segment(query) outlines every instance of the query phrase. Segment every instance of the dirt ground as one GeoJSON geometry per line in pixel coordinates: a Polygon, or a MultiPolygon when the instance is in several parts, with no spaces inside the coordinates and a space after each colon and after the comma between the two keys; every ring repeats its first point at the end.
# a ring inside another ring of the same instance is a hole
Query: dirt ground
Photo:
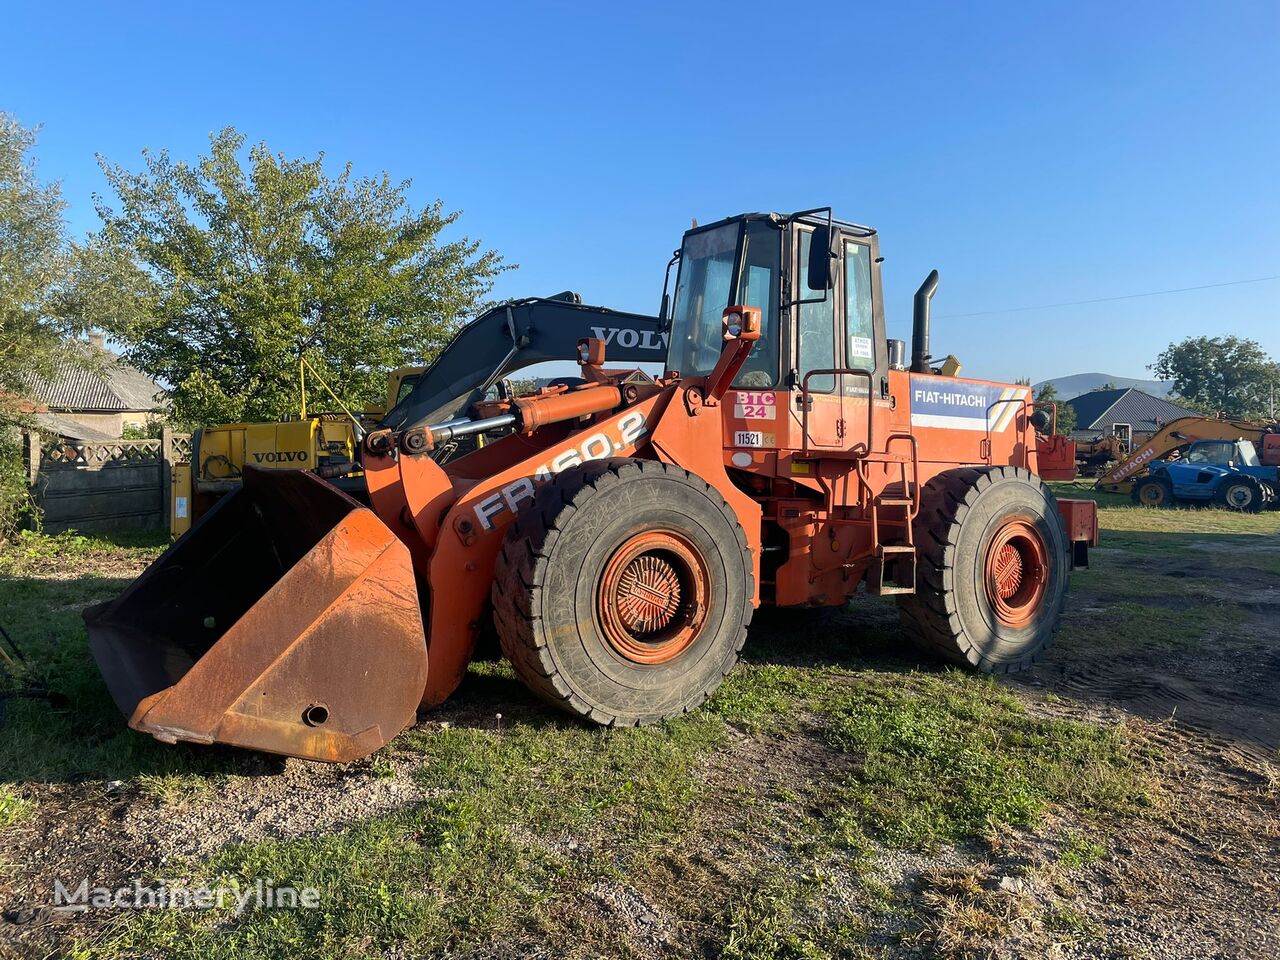
{"type": "MultiPolygon", "coordinates": [[[[1280,544],[1275,535],[1224,536],[1126,531],[1095,552],[1091,570],[1076,574],[1058,643],[1036,670],[1000,681],[1033,716],[1125,729],[1149,763],[1153,802],[1141,816],[1096,818],[1068,804],[1053,804],[1028,828],[993,823],[981,836],[915,848],[875,841],[860,861],[773,841],[786,819],[824,815],[812,789],[858,761],[835,750],[803,724],[782,730],[730,724],[727,742],[698,761],[694,773],[703,798],[685,837],[628,874],[606,869],[556,908],[556,926],[460,948],[465,956],[900,956],[1266,958],[1280,956],[1280,651],[1275,630],[1280,601],[1280,544]],[[821,872],[815,893],[782,919],[764,875],[792,885],[821,872]],[[796,931],[828,930],[821,952],[798,934],[759,936],[785,920],[796,931]],[[582,938],[574,945],[557,939],[568,928],[582,938]]],[[[89,876],[105,887],[182,872],[232,847],[322,834],[429,801],[436,789],[416,778],[413,752],[397,751],[343,768],[214,750],[209,790],[177,774],[112,781],[93,776],[33,778],[15,785],[34,813],[5,827],[0,838],[0,955],[131,954],[113,940],[122,921],[110,915],[50,915],[46,909],[53,878],[89,876]]],[[[824,655],[796,638],[871,636],[855,653],[857,671],[892,674],[916,669],[891,644],[897,614],[892,603],[868,599],[847,610],[776,613],[760,617],[748,640],[748,670],[779,665],[822,673],[849,670],[848,655],[824,655]]],[[[424,737],[452,729],[488,731],[544,715],[509,676],[479,670],[452,701],[419,722],[424,737]]],[[[111,563],[52,564],[34,574],[53,578],[96,573],[107,595],[146,561],[132,554],[111,563]]],[[[529,840],[555,846],[554,855],[593,869],[600,851],[569,838],[529,840]]]]}
{"type": "Polygon", "coordinates": [[[1280,612],[1280,579],[1274,568],[1280,549],[1274,537],[1243,543],[1233,540],[1191,540],[1172,555],[1144,554],[1118,548],[1098,551],[1098,569],[1109,572],[1137,562],[1146,578],[1165,584],[1165,589],[1141,603],[1174,614],[1169,642],[1132,649],[1108,650],[1088,641],[1090,619],[1106,619],[1110,594],[1075,590],[1067,612],[1068,629],[1077,642],[1060,645],[1046,663],[1020,681],[1083,700],[1106,703],[1156,719],[1175,718],[1181,725],[1227,740],[1233,749],[1264,763],[1275,763],[1280,742],[1280,647],[1275,629],[1280,612]],[[1192,607],[1225,607],[1235,616],[1200,643],[1181,644],[1178,613],[1192,607]],[[1191,579],[1213,581],[1199,596],[1186,596],[1177,585],[1191,579]]]}

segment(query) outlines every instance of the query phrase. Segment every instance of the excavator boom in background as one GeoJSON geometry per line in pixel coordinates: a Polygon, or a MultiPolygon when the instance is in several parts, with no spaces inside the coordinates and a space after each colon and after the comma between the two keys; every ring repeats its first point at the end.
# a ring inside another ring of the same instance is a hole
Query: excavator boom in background
{"type": "Polygon", "coordinates": [[[1131,493],[1137,480],[1144,476],[1151,464],[1177,450],[1183,450],[1197,441],[1212,440],[1234,441],[1243,439],[1253,443],[1262,464],[1272,466],[1280,465],[1280,423],[1200,416],[1196,415],[1176,419],[1164,425],[1145,442],[1136,446],[1129,456],[1109,469],[1096,483],[1096,489],[1114,493],[1131,493]]]}
{"type": "MultiPolygon", "coordinates": [[[[133,728],[169,742],[223,743],[318,760],[350,761],[376,750],[458,687],[481,631],[491,623],[516,674],[538,697],[580,719],[618,727],[656,722],[698,708],[735,665],[757,606],[837,606],[866,595],[896,597],[904,638],[941,659],[990,673],[1022,669],[1040,656],[1056,634],[1071,569],[1098,538],[1094,502],[1056,499],[1037,475],[1037,433],[1045,424],[1025,386],[959,378],[952,359],[936,368],[929,352],[929,305],[938,281],[936,270],[916,294],[911,351],[886,336],[877,232],[822,209],[790,214],[747,214],[690,229],[682,240],[671,310],[664,305],[651,336],[665,348],[665,372],[655,380],[609,369],[625,339],[607,323],[574,345],[581,378],[522,396],[486,398],[482,389],[500,363],[466,366],[445,355],[359,444],[368,507],[310,472],[245,470],[244,484],[222,500],[117,599],[85,611],[91,648],[114,698],[133,728]],[[493,430],[510,431],[495,441],[440,463],[432,454],[455,441],[493,430]]],[[[522,350],[521,306],[511,306],[505,353],[522,350]]]]}

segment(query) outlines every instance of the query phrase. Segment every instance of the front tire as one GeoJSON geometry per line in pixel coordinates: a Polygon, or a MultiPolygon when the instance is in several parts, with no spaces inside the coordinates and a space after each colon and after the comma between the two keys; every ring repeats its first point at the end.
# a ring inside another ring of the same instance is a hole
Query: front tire
{"type": "Polygon", "coordinates": [[[1068,543],[1056,500],[1040,479],[1021,467],[978,467],[948,470],[930,480],[922,492],[922,505],[914,530],[918,553],[917,593],[899,598],[900,618],[905,632],[921,649],[950,662],[992,673],[1014,672],[1032,665],[1051,644],[1057,630],[1068,584],[1068,543]]]}
{"type": "Polygon", "coordinates": [[[1262,511],[1267,499],[1263,486],[1256,478],[1244,476],[1226,478],[1215,493],[1215,500],[1219,505],[1238,512],[1255,513],[1262,511]]]}
{"type": "Polygon", "coordinates": [[[714,488],[687,471],[653,460],[614,460],[559,474],[540,490],[535,501],[508,530],[496,568],[492,599],[502,650],[526,685],[548,702],[576,716],[606,725],[635,726],[677,716],[699,707],[736,663],[752,613],[753,566],[745,535],[730,507],[714,488]]]}
{"type": "Polygon", "coordinates": [[[1170,507],[1173,503],[1173,493],[1172,486],[1168,480],[1161,476],[1149,476],[1143,478],[1136,483],[1131,494],[1132,501],[1141,506],[1157,508],[1170,507]]]}

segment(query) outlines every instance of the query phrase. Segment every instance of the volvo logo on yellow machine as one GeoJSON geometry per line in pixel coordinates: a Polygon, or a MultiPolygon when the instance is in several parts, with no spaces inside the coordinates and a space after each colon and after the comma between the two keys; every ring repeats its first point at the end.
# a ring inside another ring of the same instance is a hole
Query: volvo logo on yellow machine
{"type": "Polygon", "coordinates": [[[255,452],[251,455],[256,463],[299,463],[307,461],[307,453],[304,449],[295,451],[277,451],[255,452]]]}

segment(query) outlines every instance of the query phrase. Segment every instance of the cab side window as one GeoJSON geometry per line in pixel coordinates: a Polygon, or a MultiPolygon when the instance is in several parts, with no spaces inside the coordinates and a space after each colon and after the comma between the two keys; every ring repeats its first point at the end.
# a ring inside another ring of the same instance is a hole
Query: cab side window
{"type": "MultiPolygon", "coordinates": [[[[800,303],[799,308],[797,363],[802,382],[807,371],[822,369],[832,369],[837,366],[836,359],[834,321],[835,291],[829,290],[822,302],[800,303]]],[[[808,264],[812,233],[805,231],[800,234],[798,295],[805,300],[815,300],[821,293],[808,288],[808,264]]],[[[829,393],[834,390],[834,377],[828,374],[811,377],[807,383],[812,392],[829,393]]]]}
{"type": "Polygon", "coordinates": [[[874,371],[875,363],[872,316],[871,275],[870,246],[847,241],[844,245],[844,281],[846,305],[846,361],[849,368],[874,371]]]}
{"type": "Polygon", "coordinates": [[[780,276],[781,236],[777,229],[761,222],[750,222],[747,227],[745,257],[736,302],[760,308],[762,317],[761,337],[755,344],[734,382],[734,386],[760,389],[774,387],[778,382],[780,370],[780,345],[777,320],[780,300],[780,276]]]}

